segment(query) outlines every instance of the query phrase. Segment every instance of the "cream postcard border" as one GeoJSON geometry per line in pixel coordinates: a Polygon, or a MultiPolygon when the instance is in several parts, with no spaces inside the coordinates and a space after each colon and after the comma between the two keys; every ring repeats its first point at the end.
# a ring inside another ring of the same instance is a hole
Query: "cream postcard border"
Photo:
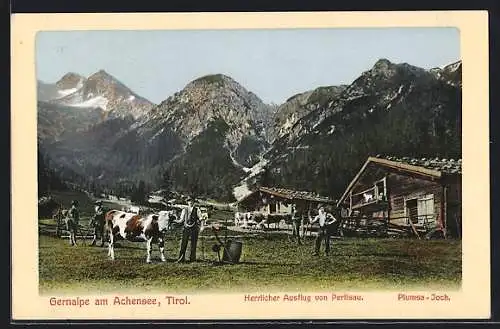
{"type": "Polygon", "coordinates": [[[488,318],[490,314],[490,242],[488,233],[490,228],[489,200],[488,23],[487,11],[440,11],[416,12],[311,12],[289,13],[133,13],[127,14],[17,14],[12,16],[11,55],[12,106],[11,111],[12,143],[12,191],[12,316],[13,320],[34,319],[294,319],[445,319],[488,318]],[[449,303],[399,303],[394,292],[363,293],[364,302],[324,303],[249,303],[243,301],[244,293],[190,295],[191,305],[154,307],[94,306],[80,308],[50,307],[47,296],[38,296],[37,171],[35,40],[38,31],[85,30],[218,29],[291,28],[331,28],[335,27],[457,27],[460,31],[461,56],[463,63],[463,200],[463,278],[461,291],[447,293],[453,298],[449,303]]]}

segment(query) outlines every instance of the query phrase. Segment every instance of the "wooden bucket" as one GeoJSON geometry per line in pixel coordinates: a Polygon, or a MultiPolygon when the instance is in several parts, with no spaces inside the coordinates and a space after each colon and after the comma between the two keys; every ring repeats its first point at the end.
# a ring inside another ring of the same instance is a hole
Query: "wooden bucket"
{"type": "Polygon", "coordinates": [[[243,243],[239,241],[229,240],[228,240],[224,249],[223,257],[222,261],[227,262],[233,264],[239,263],[242,251],[242,247],[243,243]]]}

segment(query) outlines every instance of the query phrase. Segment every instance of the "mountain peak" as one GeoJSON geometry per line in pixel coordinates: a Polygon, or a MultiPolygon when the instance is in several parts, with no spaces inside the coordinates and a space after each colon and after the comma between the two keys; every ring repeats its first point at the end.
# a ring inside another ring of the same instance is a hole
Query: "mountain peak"
{"type": "Polygon", "coordinates": [[[445,82],[448,84],[455,86],[460,86],[461,88],[462,82],[462,60],[459,60],[452,63],[439,67],[432,68],[429,72],[435,76],[436,78],[445,82]]]}
{"type": "Polygon", "coordinates": [[[228,82],[231,83],[235,83],[236,81],[230,77],[226,75],[219,73],[215,74],[211,74],[200,77],[192,81],[190,84],[201,84],[199,83],[208,84],[223,84],[228,82]]]}
{"type": "Polygon", "coordinates": [[[395,77],[396,76],[411,76],[418,77],[423,75],[427,72],[425,69],[406,63],[395,63],[385,58],[381,58],[375,63],[371,70],[364,73],[373,77],[377,76],[382,77],[386,79],[395,77]]]}
{"type": "Polygon", "coordinates": [[[56,82],[56,86],[61,89],[68,89],[75,88],[85,80],[85,77],[77,73],[73,72],[68,72],[58,81],[56,82]]]}
{"type": "Polygon", "coordinates": [[[134,94],[130,89],[115,77],[103,69],[100,70],[88,77],[84,87],[84,91],[86,94],[90,93],[94,95],[101,94],[107,94],[120,95],[124,97],[127,97],[134,94]]]}
{"type": "Polygon", "coordinates": [[[103,69],[100,69],[100,70],[94,73],[88,77],[88,80],[111,80],[118,81],[115,77],[103,69]]]}
{"type": "Polygon", "coordinates": [[[397,73],[396,72],[397,65],[385,58],[380,58],[382,59],[377,60],[375,64],[373,66],[369,71],[365,72],[371,76],[382,76],[387,78],[393,76],[397,73]]]}
{"type": "Polygon", "coordinates": [[[104,111],[109,113],[113,112],[112,117],[123,117],[131,115],[135,118],[141,116],[150,110],[154,104],[136,94],[119,80],[103,69],[101,69],[87,78],[72,72],[65,74],[57,84],[56,88],[50,88],[43,85],[39,85],[39,99],[44,100],[48,100],[52,103],[71,107],[92,108],[100,108],[104,111]]]}
{"type": "Polygon", "coordinates": [[[444,71],[453,72],[458,71],[456,70],[461,69],[462,65],[462,60],[459,60],[457,61],[444,66],[443,69],[444,71]]]}
{"type": "Polygon", "coordinates": [[[391,62],[391,61],[385,58],[381,58],[379,59],[375,62],[374,67],[379,67],[388,66],[394,63],[391,62]]]}

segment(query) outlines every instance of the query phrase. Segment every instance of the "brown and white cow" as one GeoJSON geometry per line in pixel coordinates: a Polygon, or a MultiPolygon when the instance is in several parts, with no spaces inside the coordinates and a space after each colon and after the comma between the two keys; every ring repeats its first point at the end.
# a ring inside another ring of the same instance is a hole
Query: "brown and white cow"
{"type": "Polygon", "coordinates": [[[147,246],[147,255],[146,262],[151,263],[152,244],[156,242],[159,246],[161,261],[165,261],[164,250],[164,233],[170,229],[171,224],[176,215],[168,211],[162,211],[158,214],[139,215],[134,213],[130,213],[118,210],[109,210],[105,216],[105,234],[109,237],[108,250],[108,256],[113,260],[115,259],[114,250],[114,242],[118,240],[126,240],[134,242],[146,242],[147,246]]]}

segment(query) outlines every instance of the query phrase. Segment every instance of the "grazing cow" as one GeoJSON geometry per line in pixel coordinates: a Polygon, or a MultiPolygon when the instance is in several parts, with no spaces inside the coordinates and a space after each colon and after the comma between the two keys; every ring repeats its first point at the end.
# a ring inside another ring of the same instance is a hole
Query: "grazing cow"
{"type": "Polygon", "coordinates": [[[164,233],[170,228],[173,218],[172,214],[168,211],[163,211],[158,214],[139,215],[118,210],[109,210],[105,216],[105,233],[109,236],[108,255],[114,261],[114,242],[117,240],[126,240],[134,242],[147,242],[147,255],[146,262],[151,263],[152,243],[157,242],[160,250],[161,261],[165,261],[164,250],[164,233]]]}
{"type": "Polygon", "coordinates": [[[205,222],[209,219],[209,215],[208,210],[206,207],[200,207],[201,215],[202,215],[200,219],[200,220],[205,222]]]}
{"type": "Polygon", "coordinates": [[[68,209],[58,208],[54,211],[53,215],[53,219],[57,220],[61,220],[67,217],[68,217],[69,210],[68,209]]]}
{"type": "Polygon", "coordinates": [[[176,210],[164,210],[162,211],[161,211],[157,214],[162,218],[167,218],[167,224],[166,231],[170,230],[172,228],[172,224],[178,221],[178,216],[176,210]]]}
{"type": "Polygon", "coordinates": [[[235,212],[234,217],[234,225],[237,226],[238,226],[240,219],[239,212],[235,212]]]}
{"type": "Polygon", "coordinates": [[[281,221],[283,218],[283,216],[279,214],[268,214],[266,217],[265,221],[262,223],[266,225],[269,230],[269,224],[274,224],[275,228],[278,228],[279,230],[279,225],[281,221]]]}
{"type": "Polygon", "coordinates": [[[253,220],[254,214],[251,212],[236,212],[235,215],[235,226],[239,226],[240,227],[245,228],[257,225],[257,223],[253,220]]]}
{"type": "Polygon", "coordinates": [[[129,206],[125,208],[126,211],[130,213],[139,214],[141,209],[140,208],[139,206],[129,206]]]}
{"type": "Polygon", "coordinates": [[[56,234],[58,237],[60,233],[60,229],[62,225],[64,220],[69,216],[69,210],[67,209],[63,209],[62,207],[58,207],[54,212],[52,217],[54,221],[55,219],[56,225],[56,234]]]}
{"type": "Polygon", "coordinates": [[[234,222],[235,226],[240,226],[243,222],[245,217],[245,213],[239,212],[235,212],[234,222]]]}

